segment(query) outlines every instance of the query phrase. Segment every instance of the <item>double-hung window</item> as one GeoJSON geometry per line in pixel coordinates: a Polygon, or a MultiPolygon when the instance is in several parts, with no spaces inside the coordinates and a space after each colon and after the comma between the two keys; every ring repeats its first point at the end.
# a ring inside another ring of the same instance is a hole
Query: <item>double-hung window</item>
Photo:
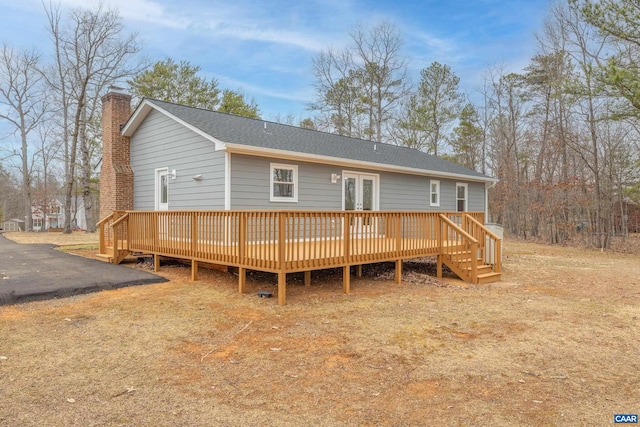
{"type": "Polygon", "coordinates": [[[430,183],[430,206],[440,206],[440,181],[438,180],[431,180],[430,183]]]}
{"type": "Polygon", "coordinates": [[[456,194],[457,212],[463,212],[467,211],[468,205],[467,207],[468,193],[468,184],[464,183],[456,183],[456,194]]]}
{"type": "Polygon", "coordinates": [[[297,174],[298,170],[296,165],[290,165],[271,163],[270,201],[275,202],[298,202],[298,179],[297,174]]]}

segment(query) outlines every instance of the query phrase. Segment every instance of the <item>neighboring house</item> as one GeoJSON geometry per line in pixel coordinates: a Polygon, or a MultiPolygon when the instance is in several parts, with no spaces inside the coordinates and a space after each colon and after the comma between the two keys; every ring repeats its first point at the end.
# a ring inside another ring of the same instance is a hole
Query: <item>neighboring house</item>
{"type": "MultiPolygon", "coordinates": [[[[133,182],[132,208],[136,210],[177,210],[194,209],[217,210],[312,210],[453,211],[487,211],[487,189],[497,181],[487,176],[414,149],[352,138],[261,120],[252,119],[145,98],[122,127],[122,136],[130,138],[130,165],[114,165],[115,174],[133,182]]],[[[103,207],[103,214],[109,214],[116,207],[103,207]]],[[[121,102],[128,102],[128,96],[117,94],[121,102]]],[[[124,106],[116,106],[115,111],[125,110],[124,106]]]]}
{"type": "Polygon", "coordinates": [[[13,218],[11,219],[6,220],[0,224],[0,230],[5,231],[24,231],[24,225],[25,221],[18,219],[13,218]]]}
{"type": "MultiPolygon", "coordinates": [[[[63,228],[65,223],[65,217],[64,204],[58,199],[52,199],[45,205],[41,203],[34,203],[32,207],[33,231],[45,231],[51,229],[56,229],[63,228]]],[[[86,221],[84,211],[84,204],[81,197],[73,197],[71,205],[71,225],[73,229],[86,229],[86,221]]]]}
{"type": "Polygon", "coordinates": [[[45,204],[41,203],[34,203],[31,208],[32,212],[33,227],[33,231],[44,231],[53,228],[59,228],[63,226],[64,222],[64,208],[62,203],[57,199],[53,199],[45,204]]]}

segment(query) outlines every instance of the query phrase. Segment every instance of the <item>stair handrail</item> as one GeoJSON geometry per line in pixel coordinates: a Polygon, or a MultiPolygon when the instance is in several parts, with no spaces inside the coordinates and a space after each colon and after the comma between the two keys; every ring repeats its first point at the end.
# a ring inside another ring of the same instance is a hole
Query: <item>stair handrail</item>
{"type": "Polygon", "coordinates": [[[478,243],[478,240],[473,236],[460,227],[460,226],[451,220],[446,216],[442,214],[439,214],[440,219],[452,227],[464,237],[472,243],[478,243]]]}
{"type": "Polygon", "coordinates": [[[494,233],[489,230],[486,226],[478,221],[470,215],[466,215],[468,220],[470,220],[482,229],[485,234],[491,238],[494,242],[493,248],[494,272],[501,272],[501,238],[494,233]]]}
{"type": "MultiPolygon", "coordinates": [[[[478,269],[477,268],[477,253],[479,244],[478,240],[445,215],[439,214],[440,220],[441,218],[440,228],[442,228],[443,224],[447,226],[455,233],[461,237],[462,241],[469,245],[470,267],[468,277],[472,283],[477,284],[478,269]]],[[[462,278],[467,275],[463,272],[459,261],[455,261],[450,250],[445,248],[443,241],[443,231],[440,229],[439,236],[440,255],[439,259],[442,257],[452,270],[462,278]],[[447,261],[445,255],[449,254],[448,260],[447,261]]],[[[437,270],[441,271],[440,265],[437,270]]]]}
{"type": "Polygon", "coordinates": [[[498,240],[502,240],[497,235],[490,231],[487,227],[472,216],[467,214],[467,219],[469,219],[474,223],[482,228],[488,235],[494,239],[498,240]]]}
{"type": "Polygon", "coordinates": [[[113,249],[113,259],[116,264],[120,263],[127,255],[121,256],[121,251],[123,254],[126,250],[119,248],[120,239],[118,239],[118,234],[121,228],[121,224],[126,222],[128,225],[129,213],[125,211],[126,212],[119,212],[124,214],[111,223],[110,227],[112,231],[112,235],[114,236],[113,249]]]}
{"type": "Polygon", "coordinates": [[[107,239],[106,231],[112,231],[111,226],[107,224],[112,221],[118,217],[123,211],[114,211],[98,221],[96,224],[99,230],[99,254],[105,254],[108,243],[111,243],[111,238],[107,239]]]}

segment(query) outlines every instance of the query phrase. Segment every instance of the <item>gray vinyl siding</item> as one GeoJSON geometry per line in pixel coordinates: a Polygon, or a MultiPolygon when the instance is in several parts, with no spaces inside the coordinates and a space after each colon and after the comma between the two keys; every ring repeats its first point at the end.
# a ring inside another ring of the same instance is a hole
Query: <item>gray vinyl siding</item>
{"type": "Polygon", "coordinates": [[[342,193],[341,182],[332,183],[330,177],[332,173],[341,174],[341,168],[327,165],[236,154],[231,154],[231,210],[340,210],[342,206],[342,193]],[[298,166],[298,202],[270,202],[270,167],[272,163],[298,166]]]}
{"type": "MultiPolygon", "coordinates": [[[[343,175],[345,171],[375,174],[379,176],[379,209],[387,211],[456,211],[456,183],[465,181],[375,171],[279,159],[231,154],[231,210],[342,210],[342,179],[337,183],[331,183],[331,174],[343,175]],[[271,162],[298,166],[298,202],[270,202],[270,168],[271,162]],[[430,179],[438,179],[440,183],[440,207],[431,207],[429,203],[430,179]]],[[[468,211],[484,211],[484,183],[468,182],[468,211]]]]}
{"type": "Polygon", "coordinates": [[[169,179],[169,210],[187,209],[220,210],[224,209],[224,170],[225,166],[224,153],[214,151],[214,144],[201,136],[153,109],[131,138],[131,163],[134,173],[134,210],[153,210],[155,206],[155,169],[166,168],[176,171],[177,179],[169,179]],[[202,175],[202,181],[196,181],[191,178],[197,174],[202,175]]]}
{"type": "Polygon", "coordinates": [[[485,212],[485,183],[471,182],[468,185],[468,211],[478,211],[485,212]]]}
{"type": "Polygon", "coordinates": [[[398,210],[411,211],[439,211],[456,212],[456,183],[468,183],[468,197],[467,210],[484,212],[485,208],[485,184],[481,183],[422,176],[397,174],[393,173],[380,173],[380,209],[394,211],[398,210]],[[440,184],[440,206],[430,206],[430,180],[438,180],[440,184]]]}
{"type": "Polygon", "coordinates": [[[429,207],[429,178],[427,177],[412,175],[405,175],[394,173],[380,173],[380,200],[379,202],[380,210],[391,211],[423,211],[437,209],[429,207]]]}

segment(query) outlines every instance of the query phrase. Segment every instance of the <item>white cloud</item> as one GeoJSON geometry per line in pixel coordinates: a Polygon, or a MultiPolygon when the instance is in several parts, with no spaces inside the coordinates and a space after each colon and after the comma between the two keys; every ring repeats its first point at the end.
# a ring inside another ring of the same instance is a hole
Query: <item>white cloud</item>
{"type": "Polygon", "coordinates": [[[288,45],[304,49],[309,51],[316,52],[326,48],[326,44],[319,38],[312,35],[290,30],[269,28],[250,24],[236,24],[232,26],[226,25],[218,25],[212,26],[211,31],[207,34],[212,37],[226,37],[246,41],[253,41],[267,43],[273,43],[283,45],[288,45]]]}
{"type": "Polygon", "coordinates": [[[218,79],[221,83],[221,87],[227,88],[233,90],[239,90],[249,97],[260,96],[304,103],[310,102],[313,97],[313,89],[310,87],[304,87],[299,90],[275,90],[269,87],[264,86],[237,80],[231,77],[225,76],[219,76],[218,79]]]}

